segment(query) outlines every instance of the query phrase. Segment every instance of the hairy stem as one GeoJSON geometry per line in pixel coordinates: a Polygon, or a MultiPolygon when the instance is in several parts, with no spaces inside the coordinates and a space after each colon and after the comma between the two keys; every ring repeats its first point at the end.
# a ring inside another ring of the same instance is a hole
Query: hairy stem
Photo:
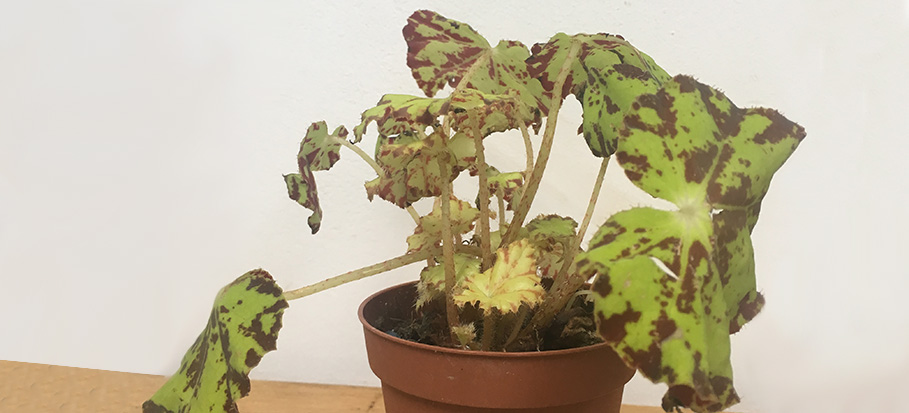
{"type": "Polygon", "coordinates": [[[471,120],[472,132],[474,140],[476,152],[476,162],[478,171],[479,185],[478,196],[480,216],[478,221],[479,229],[481,254],[481,267],[480,271],[484,271],[492,265],[492,256],[490,244],[489,199],[490,197],[488,184],[487,169],[483,139],[480,128],[477,114],[474,112],[471,120]]]}
{"type": "Polygon", "coordinates": [[[511,332],[504,343],[503,348],[507,348],[514,340],[518,338],[519,334],[522,330],[523,324],[527,316],[528,308],[526,305],[522,305],[519,310],[516,316],[515,320],[515,324],[511,332]]]}
{"type": "Polygon", "coordinates": [[[491,310],[489,311],[484,311],[483,320],[484,320],[483,329],[483,334],[481,344],[481,351],[490,351],[493,345],[496,333],[496,319],[497,315],[491,310]]]}
{"type": "MultiPolygon", "coordinates": [[[[451,229],[451,216],[450,207],[452,195],[452,186],[450,180],[450,172],[448,153],[442,153],[438,160],[441,176],[441,216],[442,224],[441,229],[442,235],[443,267],[445,279],[445,291],[447,319],[453,344],[458,342],[454,329],[460,324],[458,310],[454,300],[453,292],[456,280],[456,272],[453,258],[455,245],[451,229]]],[[[447,118],[443,123],[443,130],[448,130],[447,118]]],[[[443,143],[447,143],[447,138],[442,134],[443,143]]]]}
{"type": "Polygon", "coordinates": [[[584,218],[578,230],[563,258],[563,263],[555,278],[557,287],[548,293],[538,312],[534,316],[528,326],[522,332],[522,334],[549,324],[552,320],[566,305],[570,301],[574,294],[587,280],[573,273],[570,269],[575,265],[574,261],[591,220],[604,180],[610,158],[606,157],[602,160],[584,218]]]}
{"type": "Polygon", "coordinates": [[[413,253],[410,253],[375,264],[345,273],[319,282],[314,284],[289,291],[284,292],[284,298],[288,301],[308,296],[335,287],[385,272],[417,262],[422,261],[438,253],[440,249],[436,248],[413,253]]]}
{"type": "Polygon", "coordinates": [[[519,123],[519,127],[522,133],[523,140],[525,148],[526,166],[524,176],[528,180],[534,168],[533,145],[529,135],[529,131],[524,123],[519,123]]]}
{"type": "MultiPolygon", "coordinates": [[[[367,153],[357,146],[342,138],[337,138],[337,141],[347,148],[351,150],[355,153],[374,169],[378,176],[384,176],[385,173],[375,160],[372,159],[367,153]]],[[[420,216],[412,206],[405,207],[405,209],[417,224],[418,223],[420,216]]]]}
{"type": "Polygon", "coordinates": [[[558,115],[562,102],[561,92],[565,82],[579,50],[580,44],[577,40],[573,40],[572,44],[564,61],[554,85],[553,96],[547,117],[546,126],[541,144],[530,179],[525,185],[520,205],[515,211],[510,225],[502,241],[502,245],[506,245],[514,240],[528,213],[540,184],[552,148],[558,115]]]}
{"type": "Polygon", "coordinates": [[[497,199],[498,203],[498,210],[499,214],[498,227],[500,233],[507,227],[506,216],[506,210],[503,191],[502,189],[499,189],[496,194],[497,199]]]}

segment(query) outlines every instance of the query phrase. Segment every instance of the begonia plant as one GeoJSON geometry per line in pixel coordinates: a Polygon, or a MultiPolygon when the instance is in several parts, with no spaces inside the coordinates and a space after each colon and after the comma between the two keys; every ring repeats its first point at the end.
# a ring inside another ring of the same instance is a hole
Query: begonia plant
{"type": "Polygon", "coordinates": [[[736,107],[723,93],[687,75],[671,75],[618,34],[558,34],[529,48],[519,41],[501,41],[493,46],[469,25],[421,9],[411,15],[403,31],[407,47],[407,63],[422,95],[386,94],[364,112],[353,130],[316,121],[307,129],[297,155],[297,171],[283,176],[290,198],[311,211],[307,222],[314,235],[323,219],[342,219],[320,205],[315,176],[339,162],[342,146],[369,164],[377,175],[364,178],[365,196],[394,204],[413,216],[413,233],[401,242],[402,255],[295,290],[283,291],[266,271],[254,269],[219,292],[206,328],[187,353],[179,370],[144,406],[144,412],[237,412],[235,401],[249,392],[248,373],[267,352],[273,350],[288,301],[403,266],[419,263],[418,299],[414,304],[422,318],[399,330],[411,332],[411,340],[480,351],[542,351],[606,341],[629,366],[651,380],[669,385],[661,404],[668,411],[684,406],[698,412],[720,411],[739,402],[732,376],[730,337],[758,314],[765,300],[756,288],[751,234],[772,177],[806,135],[803,129],[773,109],[736,107]],[[602,159],[593,189],[577,197],[591,200],[581,220],[553,214],[527,218],[550,158],[560,109],[567,95],[574,95],[582,108],[582,119],[575,120],[592,156],[602,159]],[[615,157],[630,182],[652,196],[670,202],[674,208],[635,207],[615,214],[598,227],[585,249],[584,241],[610,158],[615,157]],[[512,148],[527,157],[522,170],[501,169],[486,159],[486,139],[513,139],[512,148]],[[471,181],[475,192],[463,197],[452,186],[457,179],[471,181]],[[378,139],[371,154],[358,146],[365,136],[378,139]],[[422,215],[412,204],[428,198],[433,200],[422,215]]]}

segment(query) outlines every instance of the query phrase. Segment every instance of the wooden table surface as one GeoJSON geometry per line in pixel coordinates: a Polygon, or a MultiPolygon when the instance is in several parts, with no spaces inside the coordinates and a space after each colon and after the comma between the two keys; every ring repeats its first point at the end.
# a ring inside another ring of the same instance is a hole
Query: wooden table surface
{"type": "MultiPolygon", "coordinates": [[[[166,381],[164,376],[128,373],[6,361],[0,360],[0,412],[7,413],[82,412],[103,413],[141,413],[140,405],[166,381]]],[[[331,413],[360,412],[379,413],[385,412],[380,388],[260,381],[253,380],[250,395],[238,402],[241,413],[295,413],[308,412],[331,413]]],[[[622,413],[661,413],[662,409],[655,407],[627,406],[622,407],[622,413]]]]}

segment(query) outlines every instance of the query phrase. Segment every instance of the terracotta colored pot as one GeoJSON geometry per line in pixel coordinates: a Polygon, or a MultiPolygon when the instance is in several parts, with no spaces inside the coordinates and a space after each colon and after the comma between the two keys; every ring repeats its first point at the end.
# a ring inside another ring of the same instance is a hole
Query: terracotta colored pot
{"type": "Polygon", "coordinates": [[[372,326],[379,317],[410,318],[416,295],[415,283],[411,282],[383,290],[366,299],[359,308],[359,318],[364,327],[367,352],[371,369],[381,379],[386,411],[392,413],[488,412],[585,413],[619,413],[624,385],[634,374],[606,344],[600,344],[581,348],[553,351],[512,353],[467,351],[433,346],[407,341],[384,333],[372,326]]]}

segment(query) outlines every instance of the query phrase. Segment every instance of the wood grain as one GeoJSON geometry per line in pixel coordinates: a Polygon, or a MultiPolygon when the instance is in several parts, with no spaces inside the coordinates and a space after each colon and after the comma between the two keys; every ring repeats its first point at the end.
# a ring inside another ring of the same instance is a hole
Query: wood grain
{"type": "MultiPolygon", "coordinates": [[[[0,360],[0,413],[56,413],[60,412],[139,413],[141,404],[165,382],[165,377],[160,376],[6,361],[0,360]]],[[[352,412],[385,413],[380,388],[263,381],[253,381],[250,396],[239,401],[240,411],[244,413],[341,413],[352,412]]],[[[623,406],[622,413],[661,413],[662,409],[655,407],[623,406]]]]}

